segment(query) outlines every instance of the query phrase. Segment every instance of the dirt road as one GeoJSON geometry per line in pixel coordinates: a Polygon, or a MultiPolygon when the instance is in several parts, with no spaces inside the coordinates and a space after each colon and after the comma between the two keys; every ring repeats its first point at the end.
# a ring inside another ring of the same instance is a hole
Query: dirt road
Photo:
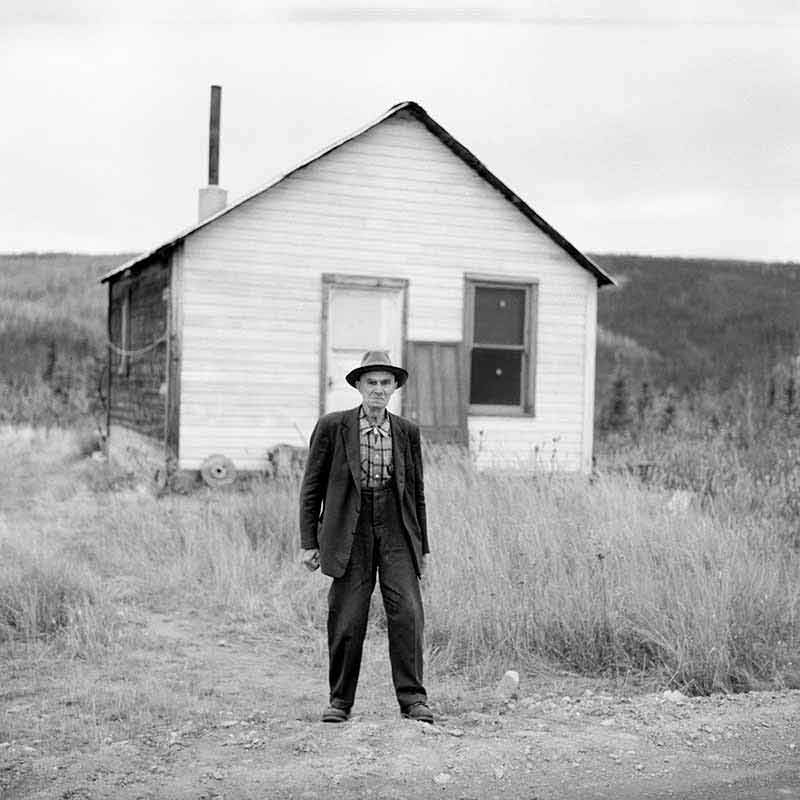
{"type": "Polygon", "coordinates": [[[522,678],[519,700],[503,703],[490,689],[479,693],[453,680],[436,680],[428,686],[437,720],[435,727],[400,720],[390,689],[388,661],[380,630],[370,635],[357,705],[350,723],[333,727],[317,721],[325,699],[325,654],[321,644],[307,638],[282,636],[253,627],[215,625],[189,612],[176,615],[152,614],[143,622],[147,679],[154,686],[180,683],[188,688],[186,706],[132,738],[80,745],[46,737],[47,716],[41,705],[7,705],[6,713],[41,713],[39,739],[0,742],[0,797],[51,800],[162,798],[196,800],[252,798],[451,798],[485,800],[496,798],[755,798],[800,798],[800,690],[690,699],[661,693],[626,696],[594,682],[562,678],[522,678]]]}

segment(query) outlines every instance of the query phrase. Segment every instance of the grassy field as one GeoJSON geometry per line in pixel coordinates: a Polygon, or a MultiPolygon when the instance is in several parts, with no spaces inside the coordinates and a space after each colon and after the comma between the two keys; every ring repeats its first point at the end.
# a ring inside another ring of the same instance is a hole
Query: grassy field
{"type": "Polygon", "coordinates": [[[0,469],[5,477],[0,503],[0,794],[4,797],[276,797],[325,796],[333,779],[357,771],[340,795],[355,798],[408,768],[394,756],[411,753],[416,762],[414,796],[442,796],[437,780],[445,769],[469,797],[493,796],[501,769],[517,788],[502,796],[527,796],[532,779],[564,797],[564,781],[622,781],[638,797],[644,770],[659,775],[663,787],[695,769],[729,779],[725,764],[739,765],[768,747],[777,766],[794,756],[793,696],[779,692],[765,717],[757,691],[749,705],[709,698],[674,707],[653,689],[680,688],[689,693],[800,686],[800,557],[781,527],[701,498],[675,504],[675,493],[643,485],[627,473],[603,472],[590,479],[477,474],[455,454],[431,451],[426,459],[433,559],[424,587],[427,617],[426,682],[439,723],[436,738],[398,724],[389,682],[382,614],[376,601],[367,640],[356,719],[343,733],[317,723],[325,698],[325,597],[329,580],[297,564],[297,480],[263,482],[246,490],[157,497],[112,466],[90,457],[84,434],[64,429],[0,428],[0,469]],[[496,697],[493,686],[507,668],[520,671],[525,693],[514,708],[496,697]],[[701,749],[697,731],[725,745],[722,754],[701,749]],[[755,730],[746,742],[723,737],[755,730]]]}
{"type": "Polygon", "coordinates": [[[99,282],[101,274],[128,259],[126,254],[98,256],[62,253],[0,254],[0,424],[72,425],[80,422],[91,425],[102,419],[100,387],[105,361],[105,304],[108,289],[99,282]]]}
{"type": "MultiPolygon", "coordinates": [[[[781,525],[771,525],[764,516],[728,513],[703,503],[700,494],[676,505],[673,493],[641,485],[634,477],[603,471],[594,478],[480,474],[456,454],[433,451],[426,470],[433,557],[425,582],[428,662],[434,672],[459,673],[476,682],[492,682],[510,665],[549,665],[589,674],[643,678],[693,693],[795,684],[800,654],[800,555],[781,525]]],[[[234,622],[262,622],[322,640],[327,582],[298,567],[297,480],[265,482],[240,491],[156,497],[107,464],[81,454],[85,444],[71,431],[6,428],[0,434],[0,469],[11,478],[0,513],[0,642],[8,655],[41,651],[72,659],[103,659],[132,633],[125,620],[135,609],[177,605],[212,609],[234,622]]]]}

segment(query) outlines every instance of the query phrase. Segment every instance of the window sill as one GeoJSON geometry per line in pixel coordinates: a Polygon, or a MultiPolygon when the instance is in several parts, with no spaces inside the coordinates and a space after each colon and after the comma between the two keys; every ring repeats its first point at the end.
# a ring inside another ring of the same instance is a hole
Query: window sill
{"type": "Polygon", "coordinates": [[[533,411],[527,411],[519,406],[489,405],[470,405],[467,412],[469,416],[498,416],[521,417],[528,417],[533,418],[535,415],[533,411]]]}

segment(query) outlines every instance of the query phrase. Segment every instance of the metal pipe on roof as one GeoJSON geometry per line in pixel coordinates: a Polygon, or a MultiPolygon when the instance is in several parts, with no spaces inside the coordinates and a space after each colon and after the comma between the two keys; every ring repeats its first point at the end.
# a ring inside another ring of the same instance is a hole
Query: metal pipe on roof
{"type": "Polygon", "coordinates": [[[220,129],[221,117],[221,87],[217,85],[211,85],[211,93],[209,127],[209,138],[208,185],[199,189],[198,204],[198,216],[200,223],[217,214],[227,206],[227,192],[219,186],[220,129]]]}
{"type": "Polygon", "coordinates": [[[211,85],[210,110],[209,135],[209,163],[208,184],[216,186],[219,182],[220,127],[221,113],[221,87],[217,85],[211,85]]]}

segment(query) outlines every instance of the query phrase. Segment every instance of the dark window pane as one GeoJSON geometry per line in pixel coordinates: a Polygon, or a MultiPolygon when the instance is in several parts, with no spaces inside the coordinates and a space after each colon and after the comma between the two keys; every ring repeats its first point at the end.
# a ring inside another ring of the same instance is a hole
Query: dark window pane
{"type": "Polygon", "coordinates": [[[475,316],[473,341],[477,344],[522,345],[524,341],[525,307],[526,291],[522,289],[475,287],[475,316]]]}
{"type": "Polygon", "coordinates": [[[492,405],[520,405],[522,355],[520,351],[473,348],[471,359],[470,403],[492,405]]]}

